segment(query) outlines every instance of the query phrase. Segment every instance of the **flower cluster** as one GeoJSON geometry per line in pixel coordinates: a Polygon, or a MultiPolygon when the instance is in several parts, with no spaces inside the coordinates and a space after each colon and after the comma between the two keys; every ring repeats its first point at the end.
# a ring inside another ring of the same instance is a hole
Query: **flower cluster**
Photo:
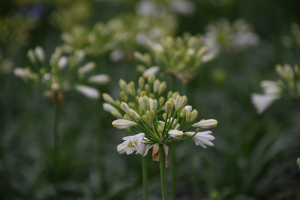
{"type": "MultiPolygon", "coordinates": [[[[188,100],[186,96],[180,96],[178,92],[168,92],[166,100],[163,94],[166,88],[166,83],[155,79],[155,75],[152,74],[148,76],[148,82],[146,85],[144,77],[140,77],[139,82],[139,87],[136,91],[134,81],[127,84],[124,80],[120,80],[120,86],[122,90],[120,95],[124,102],[112,100],[114,99],[107,94],[103,94],[103,98],[108,103],[104,103],[104,109],[109,112],[118,119],[112,122],[113,126],[119,129],[125,129],[132,135],[123,138],[124,142],[117,147],[118,152],[130,154],[134,152],[146,156],[149,149],[153,147],[153,151],[152,155],[154,162],[160,159],[158,154],[159,144],[163,145],[166,156],[168,155],[168,143],[184,141],[189,139],[193,139],[197,145],[206,148],[206,145],[213,146],[212,140],[214,139],[210,131],[198,132],[202,129],[208,129],[217,126],[217,121],[213,119],[206,120],[202,120],[196,123],[192,123],[196,120],[198,113],[196,109],[192,110],[192,106],[186,105],[188,100]],[[193,127],[197,130],[190,131],[193,127]]],[[[167,160],[164,165],[167,166],[167,160]]]]}
{"type": "Polygon", "coordinates": [[[123,59],[127,53],[133,52],[137,48],[146,44],[148,40],[157,40],[163,36],[173,34],[175,27],[175,22],[171,15],[160,15],[153,17],[141,16],[134,14],[124,14],[108,21],[106,24],[100,22],[96,24],[91,32],[89,32],[83,28],[76,27],[71,31],[63,33],[62,38],[65,43],[63,46],[66,51],[71,51],[75,49],[79,49],[84,50],[86,54],[89,54],[94,56],[98,56],[105,53],[111,52],[110,56],[113,61],[117,61],[123,59]]]}
{"type": "Polygon", "coordinates": [[[277,82],[265,80],[267,81],[261,81],[261,86],[264,90],[264,94],[255,94],[257,93],[252,94],[252,101],[256,108],[258,112],[258,113],[262,113],[265,109],[271,105],[274,101],[278,99],[284,94],[290,98],[293,99],[300,99],[300,70],[298,65],[294,65],[293,68],[291,65],[285,64],[284,66],[278,65],[276,66],[276,70],[281,79],[276,81],[277,82]]]}
{"type": "Polygon", "coordinates": [[[61,95],[66,91],[74,89],[88,97],[94,99],[98,99],[100,96],[99,90],[82,84],[105,84],[109,82],[110,78],[108,75],[104,74],[92,75],[91,77],[89,74],[96,66],[95,62],[90,62],[81,67],[81,63],[85,56],[84,52],[80,51],[75,51],[75,53],[69,56],[65,56],[60,48],[57,48],[51,57],[49,62],[49,66],[47,65],[44,50],[40,47],[36,47],[33,51],[31,48],[28,52],[28,57],[33,67],[32,71],[30,67],[22,68],[14,68],[14,74],[18,77],[22,78],[25,82],[33,82],[37,84],[37,86],[45,90],[45,97],[53,98],[54,94],[57,93],[61,95]]]}
{"type": "Polygon", "coordinates": [[[187,33],[180,37],[175,37],[167,36],[159,40],[159,42],[148,42],[148,48],[150,53],[145,53],[143,54],[139,52],[134,53],[135,58],[142,62],[146,65],[148,69],[142,65],[138,66],[138,70],[142,72],[144,77],[148,77],[148,74],[155,73],[159,71],[164,74],[170,74],[180,79],[183,83],[187,83],[193,78],[195,74],[200,68],[203,63],[210,61],[215,58],[217,52],[210,46],[204,45],[205,41],[203,37],[199,35],[193,36],[187,33]]]}
{"type": "Polygon", "coordinates": [[[215,43],[216,48],[221,48],[227,50],[236,50],[243,49],[247,47],[254,46],[258,45],[259,41],[260,41],[258,35],[253,32],[253,30],[252,26],[242,19],[239,19],[235,21],[232,25],[225,19],[221,19],[215,23],[207,26],[207,31],[205,35],[206,39],[206,42],[210,43],[215,43]]]}

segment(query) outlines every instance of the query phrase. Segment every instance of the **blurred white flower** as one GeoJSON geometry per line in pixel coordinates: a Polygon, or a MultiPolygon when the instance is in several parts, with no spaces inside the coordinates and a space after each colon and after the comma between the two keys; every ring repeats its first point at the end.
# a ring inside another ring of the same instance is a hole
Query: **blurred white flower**
{"type": "Polygon", "coordinates": [[[95,75],[91,76],[88,78],[88,82],[92,83],[101,84],[106,84],[110,81],[110,77],[108,75],[104,74],[98,74],[100,75],[95,75]]]}
{"type": "Polygon", "coordinates": [[[116,49],[112,51],[109,56],[110,58],[113,62],[117,62],[123,59],[124,57],[124,52],[119,49],[116,49]]]}
{"type": "Polygon", "coordinates": [[[152,67],[148,69],[143,73],[143,77],[147,78],[150,74],[157,74],[159,70],[159,67],[155,66],[152,67]]]}
{"type": "MultiPolygon", "coordinates": [[[[213,140],[216,138],[210,134],[213,132],[209,131],[204,131],[206,132],[200,132],[198,133],[193,137],[192,138],[195,142],[198,147],[198,145],[204,148],[206,148],[206,146],[204,145],[213,146],[215,145],[209,140],[213,140]]],[[[185,132],[184,134],[190,137],[191,136],[192,136],[196,133],[194,132],[185,132]]]]}
{"type": "Polygon", "coordinates": [[[44,62],[45,60],[45,54],[43,48],[42,48],[38,46],[38,47],[35,48],[34,53],[37,58],[40,62],[44,62]]]}
{"type": "Polygon", "coordinates": [[[87,73],[93,70],[96,66],[97,65],[93,62],[90,62],[86,64],[82,67],[78,69],[78,74],[79,72],[80,76],[82,76],[87,73]]]}
{"type": "Polygon", "coordinates": [[[196,10],[196,6],[192,1],[184,0],[174,0],[176,1],[172,1],[171,5],[171,9],[175,12],[182,15],[189,15],[193,14],[196,10]]]}
{"type": "Polygon", "coordinates": [[[280,98],[280,96],[275,94],[258,94],[254,93],[253,95],[252,93],[252,102],[257,110],[257,113],[260,114],[276,100],[280,98]]]}
{"type": "Polygon", "coordinates": [[[154,2],[146,0],[145,0],[138,2],[136,5],[136,11],[139,15],[146,16],[153,16],[157,14],[157,10],[158,8],[157,6],[154,2]]]}
{"type": "Polygon", "coordinates": [[[61,57],[58,61],[58,67],[61,69],[65,68],[67,66],[68,62],[68,58],[65,56],[61,57]]]}
{"type": "Polygon", "coordinates": [[[93,99],[99,99],[100,97],[100,92],[96,89],[92,87],[81,85],[77,85],[75,88],[77,91],[83,94],[87,97],[93,99]]]}

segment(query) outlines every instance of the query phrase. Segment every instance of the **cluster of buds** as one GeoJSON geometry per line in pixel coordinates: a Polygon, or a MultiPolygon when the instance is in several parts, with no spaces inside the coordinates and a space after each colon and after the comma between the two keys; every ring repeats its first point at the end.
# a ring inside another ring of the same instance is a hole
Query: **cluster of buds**
{"type": "Polygon", "coordinates": [[[270,81],[266,80],[261,82],[261,86],[264,90],[264,94],[255,94],[257,93],[252,94],[252,101],[255,106],[257,109],[258,113],[261,113],[275,101],[285,94],[291,99],[300,99],[300,70],[298,65],[294,65],[293,68],[290,64],[286,64],[283,66],[279,65],[276,65],[276,71],[281,78],[275,82],[276,81],[270,81]]]}
{"type": "Polygon", "coordinates": [[[159,71],[164,74],[170,74],[180,79],[183,83],[187,83],[193,78],[195,74],[200,68],[203,63],[210,61],[215,58],[217,52],[210,46],[206,46],[204,43],[205,41],[203,37],[199,35],[197,36],[193,36],[187,33],[180,37],[174,37],[168,36],[161,39],[157,42],[153,42],[149,41],[148,46],[150,53],[143,54],[139,52],[135,52],[134,55],[137,60],[141,61],[144,65],[138,65],[138,71],[143,72],[143,76],[145,77],[149,74],[159,71]],[[144,66],[145,64],[148,69],[144,66]]]}
{"type": "Polygon", "coordinates": [[[260,40],[259,39],[258,35],[253,32],[253,30],[252,26],[242,19],[237,20],[231,25],[228,20],[224,19],[221,19],[215,23],[207,26],[207,31],[205,35],[206,41],[206,42],[211,44],[215,43],[216,48],[221,48],[225,50],[237,50],[246,48],[252,46],[256,46],[258,45],[260,40]]]}
{"type": "MultiPolygon", "coordinates": [[[[114,100],[107,94],[103,94],[103,98],[108,103],[104,103],[104,109],[109,112],[118,119],[112,122],[113,126],[119,129],[125,129],[132,135],[123,138],[124,142],[117,147],[118,152],[130,154],[134,152],[146,156],[149,149],[153,147],[153,151],[152,156],[154,161],[158,161],[160,158],[158,154],[159,146],[162,143],[166,157],[168,154],[168,144],[171,143],[193,139],[197,145],[206,148],[206,145],[213,146],[213,142],[209,141],[214,139],[210,131],[199,132],[203,129],[213,128],[217,125],[217,121],[213,119],[206,120],[202,120],[196,123],[192,123],[196,120],[198,113],[196,109],[192,110],[192,106],[186,105],[188,100],[186,96],[180,96],[178,92],[168,92],[165,98],[164,94],[166,89],[166,83],[155,79],[155,75],[152,74],[147,77],[148,82],[146,85],[144,77],[140,77],[137,91],[134,82],[127,83],[123,80],[119,80],[122,91],[120,95],[123,101],[114,100]],[[192,127],[196,130],[191,131],[192,127]]],[[[167,159],[165,165],[167,167],[167,159]]]]}
{"type": "Polygon", "coordinates": [[[299,47],[300,47],[300,28],[298,24],[296,23],[292,23],[291,26],[291,35],[286,35],[282,37],[282,43],[284,46],[289,48],[295,45],[299,47]]]}
{"type": "Polygon", "coordinates": [[[105,84],[110,81],[110,77],[106,74],[90,75],[96,66],[95,62],[90,62],[81,67],[81,63],[84,59],[85,55],[83,51],[75,51],[72,55],[68,56],[63,55],[61,48],[57,48],[50,58],[49,65],[47,65],[44,50],[40,47],[36,47],[34,50],[30,49],[27,54],[30,61],[33,67],[32,71],[30,67],[22,68],[14,68],[14,74],[18,77],[22,78],[25,82],[33,82],[39,87],[45,91],[45,97],[53,98],[55,94],[59,94],[62,98],[63,92],[68,91],[74,89],[88,97],[93,99],[97,99],[100,97],[100,93],[96,88],[85,85],[88,84],[105,84]]]}
{"type": "Polygon", "coordinates": [[[86,54],[97,56],[110,52],[111,52],[110,58],[114,61],[117,61],[125,58],[131,59],[133,50],[146,44],[149,39],[155,41],[166,35],[173,34],[175,29],[175,20],[170,16],[161,15],[149,17],[132,14],[124,14],[108,21],[106,24],[100,22],[95,25],[91,32],[88,31],[83,28],[76,28],[70,32],[65,32],[62,36],[64,43],[63,48],[69,52],[75,49],[79,49],[84,50],[86,54]]]}

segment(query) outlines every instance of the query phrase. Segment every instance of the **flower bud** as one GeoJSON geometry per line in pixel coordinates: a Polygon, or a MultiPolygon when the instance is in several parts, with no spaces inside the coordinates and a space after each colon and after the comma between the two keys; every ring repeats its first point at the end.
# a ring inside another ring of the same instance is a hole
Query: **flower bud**
{"type": "Polygon", "coordinates": [[[103,93],[102,95],[104,100],[109,103],[111,104],[115,104],[115,102],[113,98],[108,94],[107,93],[103,93]]]}
{"type": "Polygon", "coordinates": [[[157,78],[154,82],[153,87],[153,91],[155,94],[158,90],[160,85],[160,82],[157,78]]]}
{"type": "Polygon", "coordinates": [[[65,56],[61,57],[58,61],[58,65],[57,63],[58,67],[58,68],[63,69],[67,66],[68,62],[68,58],[65,56]]]}
{"type": "Polygon", "coordinates": [[[123,101],[127,102],[128,101],[128,97],[126,93],[123,91],[121,92],[120,93],[120,97],[121,97],[123,101]]]}
{"type": "Polygon", "coordinates": [[[175,92],[172,94],[172,98],[175,99],[176,99],[179,94],[179,92],[175,92]]]}
{"type": "Polygon", "coordinates": [[[156,111],[158,106],[158,103],[156,99],[154,99],[153,102],[153,110],[156,111]]]}
{"type": "Polygon", "coordinates": [[[133,81],[131,81],[128,85],[129,92],[131,95],[135,95],[135,85],[133,81]]]}
{"type": "Polygon", "coordinates": [[[145,82],[144,78],[142,77],[140,77],[139,80],[139,89],[141,89],[142,90],[144,86],[145,82]]]}
{"type": "Polygon", "coordinates": [[[118,100],[116,100],[114,105],[118,108],[121,109],[120,104],[122,103],[118,100]]]}
{"type": "Polygon", "coordinates": [[[141,73],[145,72],[146,71],[146,67],[142,65],[138,65],[136,68],[137,71],[141,73]]]}
{"type": "Polygon", "coordinates": [[[131,102],[128,103],[129,108],[134,109],[135,109],[135,103],[131,102]]]}
{"type": "Polygon", "coordinates": [[[126,113],[129,115],[131,115],[131,110],[128,105],[129,104],[127,104],[124,102],[122,102],[121,105],[121,109],[126,113]]]}
{"type": "Polygon", "coordinates": [[[89,77],[87,81],[91,83],[100,84],[100,85],[103,84],[107,84],[110,80],[110,76],[109,76],[105,74],[97,74],[99,75],[94,75],[89,77]]]}
{"type": "Polygon", "coordinates": [[[152,93],[150,93],[149,96],[149,98],[153,98],[152,99],[156,96],[152,93]]]}
{"type": "Polygon", "coordinates": [[[147,117],[148,116],[144,115],[142,116],[142,120],[146,123],[148,123],[147,117]]]}
{"type": "Polygon", "coordinates": [[[149,84],[146,84],[145,87],[145,92],[148,93],[150,92],[150,88],[149,84]]]}
{"type": "Polygon", "coordinates": [[[143,96],[143,101],[145,105],[146,108],[149,109],[150,109],[150,105],[149,98],[147,96],[143,96]]]}
{"type": "Polygon", "coordinates": [[[35,64],[36,63],[36,59],[34,53],[32,49],[30,49],[27,53],[27,55],[29,59],[31,62],[31,63],[35,64]]]}
{"type": "Polygon", "coordinates": [[[147,95],[146,91],[141,91],[140,94],[141,97],[145,96],[146,95],[147,95]]]}
{"type": "Polygon", "coordinates": [[[180,117],[185,117],[187,112],[188,111],[184,108],[181,110],[180,117]]]}
{"type": "Polygon", "coordinates": [[[130,120],[131,118],[129,114],[125,114],[124,117],[125,120],[130,120]]]}
{"type": "Polygon", "coordinates": [[[165,99],[162,95],[159,99],[159,105],[160,107],[164,106],[165,100],[165,99]]]}
{"type": "Polygon", "coordinates": [[[156,78],[154,74],[150,74],[148,77],[148,82],[149,84],[153,84],[153,83],[155,79],[156,78]]]}
{"type": "Polygon", "coordinates": [[[202,120],[199,122],[192,125],[192,127],[199,128],[211,128],[216,127],[218,122],[216,122],[218,121],[214,119],[211,119],[207,120],[202,120]]]}
{"type": "Polygon", "coordinates": [[[187,101],[187,97],[185,96],[183,96],[181,97],[180,98],[179,94],[176,99],[175,105],[175,109],[177,110],[181,110],[186,105],[187,101]],[[179,99],[177,102],[178,96],[179,98],[179,99]]]}
{"type": "Polygon", "coordinates": [[[158,93],[159,95],[163,93],[167,87],[166,82],[162,82],[159,86],[158,93]]]}
{"type": "Polygon", "coordinates": [[[166,122],[167,114],[168,113],[164,113],[163,116],[163,118],[166,122]]]}
{"type": "Polygon", "coordinates": [[[175,100],[172,98],[171,98],[167,101],[170,102],[172,104],[172,108],[173,108],[175,104],[175,100]]]}
{"type": "Polygon", "coordinates": [[[139,120],[140,118],[140,116],[133,110],[131,110],[131,115],[135,120],[139,120]]]}
{"type": "Polygon", "coordinates": [[[297,163],[299,166],[299,171],[300,169],[300,158],[297,159],[297,163]]]}
{"type": "Polygon", "coordinates": [[[39,46],[37,48],[36,46],[34,53],[36,57],[40,62],[44,62],[45,58],[45,53],[43,49],[39,46]]]}
{"type": "Polygon", "coordinates": [[[138,101],[139,102],[140,110],[144,110],[145,109],[145,105],[143,101],[143,97],[140,97],[138,101]]]}
{"type": "Polygon", "coordinates": [[[117,110],[111,110],[111,112],[110,112],[115,118],[119,119],[123,119],[123,117],[119,111],[117,110]]]}
{"type": "Polygon", "coordinates": [[[144,70],[143,77],[145,78],[149,77],[151,74],[155,74],[159,71],[159,67],[155,66],[150,68],[148,68],[145,72],[144,70]]]}
{"type": "Polygon", "coordinates": [[[171,102],[167,102],[165,105],[165,111],[166,113],[170,113],[172,109],[172,107],[173,107],[171,102]]]}
{"type": "Polygon", "coordinates": [[[172,98],[173,92],[171,91],[169,91],[167,95],[167,99],[168,99],[172,98]]]}
{"type": "Polygon", "coordinates": [[[126,82],[122,79],[119,80],[119,85],[121,89],[125,92],[129,92],[127,90],[127,86],[126,82]]]}
{"type": "Polygon", "coordinates": [[[83,76],[87,73],[93,70],[96,66],[97,65],[93,62],[90,62],[86,64],[82,67],[78,69],[79,76],[81,77],[83,76]]]}
{"type": "Polygon", "coordinates": [[[197,118],[198,114],[197,110],[194,109],[192,112],[191,122],[192,122],[197,118]]]}
{"type": "Polygon", "coordinates": [[[186,115],[186,123],[189,123],[191,119],[192,115],[192,112],[187,112],[186,115]]]}
{"type": "Polygon", "coordinates": [[[154,112],[153,110],[149,110],[151,111],[146,111],[146,115],[149,120],[153,120],[155,115],[154,116],[154,112]],[[152,111],[153,111],[153,113],[151,112],[152,111]]]}
{"type": "MultiPolygon", "coordinates": [[[[89,98],[94,99],[99,99],[100,97],[100,92],[96,89],[92,87],[81,85],[77,85],[75,88],[76,90],[84,95],[89,98]]],[[[56,90],[60,87],[57,83],[53,83],[51,87],[52,87],[52,90],[56,90]]]]}
{"type": "Polygon", "coordinates": [[[119,119],[114,121],[113,121],[112,125],[117,128],[119,129],[123,129],[128,128],[134,126],[138,125],[137,124],[137,123],[127,120],[123,119],[119,119]]]}

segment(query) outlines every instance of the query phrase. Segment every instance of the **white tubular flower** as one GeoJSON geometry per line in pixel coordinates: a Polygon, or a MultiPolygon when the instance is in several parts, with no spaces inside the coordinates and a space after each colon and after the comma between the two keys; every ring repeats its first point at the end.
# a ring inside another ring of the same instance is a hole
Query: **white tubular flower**
{"type": "Polygon", "coordinates": [[[58,68],[62,69],[66,67],[68,63],[68,58],[65,56],[61,57],[58,61],[58,68]]]}
{"type": "Polygon", "coordinates": [[[148,69],[143,73],[143,77],[146,78],[151,74],[157,74],[159,70],[159,67],[155,66],[152,67],[148,69]]]}
{"type": "Polygon", "coordinates": [[[135,126],[138,124],[132,121],[121,119],[119,119],[112,122],[112,124],[113,126],[119,129],[123,129],[128,128],[134,126],[135,126]]]}
{"type": "Polygon", "coordinates": [[[37,57],[40,62],[44,62],[45,58],[45,54],[43,49],[42,48],[38,46],[38,47],[35,48],[34,53],[36,57],[37,57]]]}
{"type": "Polygon", "coordinates": [[[172,130],[167,133],[172,137],[176,139],[181,139],[183,134],[183,132],[181,131],[176,130],[172,130]]]}
{"type": "Polygon", "coordinates": [[[260,84],[262,88],[263,89],[265,94],[278,94],[282,91],[281,90],[275,81],[264,80],[263,82],[262,80],[260,84]]]}
{"type": "Polygon", "coordinates": [[[127,104],[124,102],[122,102],[121,105],[121,109],[127,114],[131,116],[132,109],[129,108],[128,104],[127,104]]]}
{"type": "Polygon", "coordinates": [[[100,92],[94,88],[82,85],[77,85],[75,88],[77,91],[83,94],[87,97],[93,99],[99,99],[100,97],[100,92]]]}
{"type": "Polygon", "coordinates": [[[96,66],[97,65],[93,62],[90,62],[86,64],[82,67],[78,69],[78,73],[82,76],[87,73],[94,69],[96,66]]]}
{"type": "Polygon", "coordinates": [[[111,112],[113,110],[117,110],[114,106],[108,103],[103,103],[103,109],[108,112],[111,112]]]}
{"type": "MultiPolygon", "coordinates": [[[[216,138],[210,134],[213,132],[209,131],[204,131],[206,132],[200,132],[198,133],[193,137],[192,138],[195,142],[198,147],[198,145],[204,148],[206,148],[206,146],[204,145],[213,146],[215,145],[209,140],[213,140],[216,138]]],[[[190,137],[191,136],[195,134],[195,132],[185,132],[184,134],[190,137]]]]}
{"type": "Polygon", "coordinates": [[[258,114],[260,114],[276,100],[279,98],[280,98],[280,96],[275,94],[258,94],[254,93],[253,95],[252,93],[252,102],[254,105],[256,109],[258,114]]]}
{"type": "Polygon", "coordinates": [[[216,121],[218,120],[213,119],[210,119],[206,120],[202,120],[199,122],[192,125],[192,127],[199,128],[211,128],[216,127],[218,122],[216,121]]]}
{"type": "Polygon", "coordinates": [[[109,76],[105,74],[98,74],[100,75],[95,75],[88,78],[88,82],[92,83],[101,84],[107,84],[110,80],[110,76],[109,76]]]}
{"type": "Polygon", "coordinates": [[[127,155],[130,154],[131,154],[141,145],[145,135],[144,133],[139,133],[141,134],[136,134],[138,135],[124,137],[123,140],[126,140],[123,143],[117,146],[117,151],[121,154],[125,153],[125,151],[127,155]]]}

